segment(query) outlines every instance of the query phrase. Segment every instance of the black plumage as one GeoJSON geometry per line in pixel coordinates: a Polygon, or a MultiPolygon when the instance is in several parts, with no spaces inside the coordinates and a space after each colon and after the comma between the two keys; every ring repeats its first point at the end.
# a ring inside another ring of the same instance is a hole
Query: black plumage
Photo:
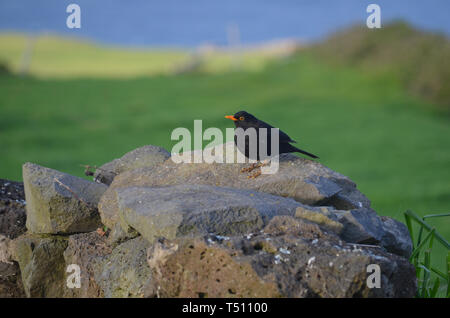
{"type": "MultiPolygon", "coordinates": [[[[250,158],[251,154],[249,148],[249,137],[246,136],[244,145],[246,147],[241,150],[237,142],[237,137],[236,132],[234,138],[236,146],[237,145],[240,152],[244,153],[247,158],[259,160],[263,160],[267,158],[260,158],[259,150],[260,138],[260,128],[267,128],[267,136],[266,140],[262,140],[261,142],[267,144],[267,155],[268,157],[272,156],[271,135],[271,128],[275,128],[267,123],[258,119],[249,113],[244,111],[240,111],[232,115],[225,117],[234,121],[236,128],[241,128],[245,131],[250,128],[256,128],[257,143],[257,158],[250,158]]],[[[315,155],[300,149],[290,144],[297,143],[279,128],[279,154],[284,153],[298,152],[313,158],[319,158],[315,155]]]]}

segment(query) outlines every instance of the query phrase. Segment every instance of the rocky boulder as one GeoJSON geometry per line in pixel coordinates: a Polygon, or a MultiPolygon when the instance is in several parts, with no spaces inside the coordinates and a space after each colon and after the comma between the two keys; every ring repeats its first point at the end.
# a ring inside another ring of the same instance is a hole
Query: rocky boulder
{"type": "Polygon", "coordinates": [[[24,233],[26,229],[25,225],[26,219],[25,205],[23,183],[8,180],[0,179],[0,298],[8,297],[24,297],[25,293],[22,284],[19,266],[13,259],[12,240],[24,233]]]}
{"type": "Polygon", "coordinates": [[[26,233],[15,240],[14,244],[14,256],[19,264],[24,288],[27,297],[60,297],[64,295],[65,285],[65,271],[66,269],[63,254],[67,246],[67,238],[58,236],[46,236],[26,233]]]}
{"type": "MultiPolygon", "coordinates": [[[[119,210],[123,208],[124,197],[128,197],[127,205],[141,201],[150,209],[159,209],[148,202],[157,202],[155,197],[132,199],[131,193],[138,188],[163,188],[164,190],[151,190],[162,194],[167,191],[172,199],[164,201],[163,206],[173,204],[180,206],[188,199],[189,195],[177,201],[176,186],[191,185],[200,185],[209,187],[211,192],[214,187],[235,189],[233,198],[228,197],[228,201],[217,204],[213,202],[219,200],[216,195],[212,201],[201,195],[207,188],[200,188],[195,196],[198,209],[207,206],[219,206],[224,209],[224,204],[232,205],[243,200],[238,196],[239,192],[265,193],[295,200],[299,206],[305,207],[318,217],[323,217],[322,208],[341,229],[340,235],[345,241],[355,243],[380,244],[395,253],[408,257],[412,250],[412,244],[405,225],[395,220],[383,221],[370,206],[370,201],[356,188],[356,184],[348,178],[314,161],[283,153],[280,157],[279,171],[274,174],[261,175],[256,178],[248,178],[247,174],[240,171],[249,164],[199,163],[176,163],[176,154],[159,165],[126,171],[116,177],[99,202],[99,210],[103,223],[112,229],[119,220],[124,229],[134,228],[136,220],[127,222],[119,210]],[[120,196],[122,202],[117,201],[120,196]],[[395,235],[401,232],[401,236],[395,235]]],[[[226,153],[229,143],[217,147],[226,153]]]]}
{"type": "Polygon", "coordinates": [[[315,224],[288,216],[275,216],[261,232],[226,237],[214,235],[194,238],[180,238],[156,242],[148,251],[148,263],[152,272],[152,281],[148,288],[148,296],[165,297],[355,297],[413,297],[416,286],[414,268],[406,259],[385,252],[376,246],[370,247],[344,243],[335,235],[324,232],[315,224]],[[380,289],[368,284],[368,268],[372,263],[380,267],[380,289]]]}
{"type": "Polygon", "coordinates": [[[10,239],[14,239],[26,231],[25,224],[26,220],[24,187],[22,183],[8,180],[0,179],[0,233],[10,239]]]}
{"type": "MultiPolygon", "coordinates": [[[[242,168],[248,167],[248,164],[198,163],[175,163],[175,156],[168,159],[163,163],[157,166],[125,171],[114,179],[111,188],[138,186],[164,186],[184,184],[197,184],[253,190],[280,196],[292,198],[301,203],[312,205],[334,205],[332,204],[345,205],[340,201],[345,201],[347,205],[353,208],[369,207],[370,203],[367,198],[356,189],[356,185],[348,178],[331,170],[317,162],[283,153],[280,157],[280,163],[278,172],[274,174],[264,174],[255,179],[249,178],[247,174],[241,172],[242,168]],[[336,197],[345,190],[349,194],[342,198],[336,197]]],[[[229,142],[222,147],[230,147],[229,142]]]]}
{"type": "Polygon", "coordinates": [[[112,183],[114,177],[126,171],[144,167],[151,168],[165,161],[170,157],[170,153],[163,148],[151,145],[147,145],[129,152],[120,158],[116,159],[97,168],[94,174],[94,181],[108,185],[112,183]]]}
{"type": "Polygon", "coordinates": [[[72,265],[77,265],[80,269],[80,288],[72,288],[64,287],[65,297],[92,298],[104,297],[104,293],[102,289],[94,278],[94,269],[97,264],[98,263],[102,262],[103,258],[112,252],[112,248],[107,242],[107,238],[105,235],[101,235],[97,231],[72,235],[68,237],[67,247],[63,253],[66,268],[72,265]]]}
{"type": "MultiPolygon", "coordinates": [[[[20,298],[25,297],[25,293],[23,287],[20,270],[17,264],[10,262],[4,262],[0,261],[0,298],[20,298]]],[[[0,241],[0,250],[2,243],[0,241]]]]}
{"type": "Polygon", "coordinates": [[[151,279],[151,271],[146,261],[147,253],[147,249],[150,245],[148,241],[141,237],[129,240],[117,246],[108,256],[103,258],[101,262],[95,263],[94,270],[94,279],[100,287],[105,297],[138,298],[144,297],[145,290],[151,279]]]}
{"type": "Polygon", "coordinates": [[[76,233],[93,231],[101,225],[100,219],[97,208],[97,204],[101,196],[108,189],[105,185],[92,182],[51,169],[30,163],[23,164],[23,176],[26,200],[27,220],[26,225],[28,230],[33,233],[42,234],[76,233]]]}
{"type": "Polygon", "coordinates": [[[199,185],[178,185],[169,187],[135,187],[114,189],[117,205],[112,214],[103,213],[111,211],[102,211],[102,219],[105,224],[111,224],[114,220],[108,218],[112,215],[115,219],[119,218],[124,226],[133,228],[151,243],[158,237],[173,238],[180,236],[214,233],[225,235],[236,233],[245,233],[260,230],[274,215],[294,215],[296,207],[302,205],[292,199],[275,196],[255,191],[199,185]]]}
{"type": "MultiPolygon", "coordinates": [[[[26,206],[27,229],[12,226],[20,214],[3,219],[9,232],[0,233],[0,274],[3,264],[19,264],[23,292],[29,297],[413,297],[416,290],[416,279],[413,265],[407,259],[411,252],[412,243],[405,225],[393,219],[379,216],[370,206],[370,202],[357,188],[354,182],[317,162],[290,155],[280,155],[280,167],[276,174],[248,178],[250,173],[241,171],[249,164],[177,163],[176,155],[170,155],[160,147],[145,146],[97,169],[95,183],[30,163],[23,166],[26,203],[20,198],[16,203],[26,206]],[[68,268],[77,264],[81,272],[80,289],[68,286],[68,268]],[[376,287],[369,281],[374,267],[378,272],[376,287]]],[[[227,149],[231,144],[223,144],[217,149],[227,149]]],[[[5,273],[14,273],[11,266],[5,273]]],[[[0,292],[3,280],[0,275],[0,292]]]]}

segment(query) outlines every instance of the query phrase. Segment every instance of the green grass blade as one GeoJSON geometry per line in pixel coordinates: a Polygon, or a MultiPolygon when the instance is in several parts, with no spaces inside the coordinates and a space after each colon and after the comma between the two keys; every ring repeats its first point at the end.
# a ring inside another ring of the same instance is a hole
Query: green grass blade
{"type": "Polygon", "coordinates": [[[422,226],[421,225],[419,232],[417,242],[417,246],[420,244],[423,232],[424,227],[422,226]]]}
{"type": "Polygon", "coordinates": [[[415,247],[414,239],[413,235],[413,231],[411,219],[410,215],[408,214],[409,210],[404,213],[405,221],[406,224],[410,234],[413,245],[413,250],[415,247]]]}
{"type": "MultiPolygon", "coordinates": [[[[431,231],[432,229],[432,227],[428,224],[425,222],[418,216],[413,212],[409,210],[404,213],[412,217],[410,218],[419,224],[419,225],[423,226],[426,230],[431,231]]],[[[436,238],[445,248],[450,249],[450,243],[438,233],[436,233],[436,238]]]]}
{"type": "Polygon", "coordinates": [[[431,266],[430,269],[431,271],[442,278],[442,279],[447,280],[448,278],[448,276],[439,270],[431,266]]]}
{"type": "MultiPolygon", "coordinates": [[[[429,292],[428,294],[429,288],[428,288],[430,277],[431,271],[429,270],[431,266],[430,267],[431,261],[431,252],[428,248],[424,253],[424,264],[423,266],[427,269],[424,273],[424,277],[422,287],[422,297],[429,297],[429,292]]],[[[431,243],[431,238],[430,241],[431,243]]]]}
{"type": "Polygon", "coordinates": [[[436,231],[434,227],[432,230],[432,234],[433,233],[431,236],[429,242],[429,248],[430,254],[433,246],[434,239],[436,235],[436,231]]]}
{"type": "MultiPolygon", "coordinates": [[[[416,269],[416,276],[418,280],[418,284],[422,273],[422,269],[420,265],[414,265],[416,269]]],[[[419,283],[418,285],[420,285],[419,283]]]]}
{"type": "Polygon", "coordinates": [[[424,264],[425,263],[419,263],[418,268],[423,269],[425,273],[426,272],[430,272],[430,269],[427,268],[424,264]]]}
{"type": "Polygon", "coordinates": [[[435,282],[430,292],[430,296],[431,298],[435,298],[439,289],[440,283],[440,279],[437,277],[435,280],[435,282]]]}
{"type": "Polygon", "coordinates": [[[441,214],[435,214],[427,215],[423,216],[423,219],[430,218],[439,217],[443,217],[450,216],[450,213],[445,213],[441,214]]]}
{"type": "Polygon", "coordinates": [[[447,293],[447,298],[450,298],[450,250],[447,254],[447,290],[446,295],[447,293]]]}
{"type": "Polygon", "coordinates": [[[415,248],[409,259],[411,261],[419,254],[421,250],[425,245],[430,238],[430,237],[434,235],[435,231],[434,227],[427,235],[424,240],[420,243],[420,245],[415,248]]]}
{"type": "MultiPolygon", "coordinates": [[[[425,250],[424,255],[424,264],[425,268],[430,269],[431,269],[431,255],[435,234],[435,230],[434,227],[430,233],[429,244],[428,249],[425,250]]],[[[432,297],[431,295],[431,291],[428,287],[431,276],[431,270],[428,270],[424,272],[424,279],[422,287],[422,293],[423,297],[432,297]]]]}

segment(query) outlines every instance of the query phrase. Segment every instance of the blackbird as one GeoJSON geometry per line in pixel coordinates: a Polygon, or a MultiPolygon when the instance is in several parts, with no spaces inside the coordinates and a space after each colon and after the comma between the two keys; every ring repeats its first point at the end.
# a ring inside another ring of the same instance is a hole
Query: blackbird
{"type": "MultiPolygon", "coordinates": [[[[256,118],[256,117],[245,111],[240,111],[232,115],[224,117],[234,121],[236,128],[241,128],[245,131],[249,128],[255,128],[257,137],[257,158],[250,158],[249,155],[251,155],[249,149],[249,139],[246,135],[245,142],[245,149],[239,149],[239,146],[237,142],[237,138],[236,133],[234,137],[235,143],[238,147],[239,151],[245,154],[246,158],[259,160],[267,158],[260,158],[259,149],[259,137],[260,135],[259,128],[267,128],[267,140],[265,141],[267,145],[267,154],[269,158],[272,154],[271,143],[271,128],[275,128],[274,127],[256,118]]],[[[319,158],[315,155],[310,153],[303,150],[297,148],[289,143],[296,143],[296,141],[292,140],[288,135],[279,129],[279,154],[284,153],[298,152],[306,155],[313,158],[319,158]]],[[[254,167],[242,170],[249,171],[254,170],[254,167]]]]}

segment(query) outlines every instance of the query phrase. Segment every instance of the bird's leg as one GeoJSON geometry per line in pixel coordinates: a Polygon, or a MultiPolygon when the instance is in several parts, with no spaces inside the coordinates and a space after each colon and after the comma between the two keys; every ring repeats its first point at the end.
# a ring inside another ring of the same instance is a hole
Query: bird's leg
{"type": "Polygon", "coordinates": [[[258,164],[260,163],[253,163],[249,166],[251,167],[242,168],[241,171],[241,173],[250,172],[259,167],[258,164]]]}

